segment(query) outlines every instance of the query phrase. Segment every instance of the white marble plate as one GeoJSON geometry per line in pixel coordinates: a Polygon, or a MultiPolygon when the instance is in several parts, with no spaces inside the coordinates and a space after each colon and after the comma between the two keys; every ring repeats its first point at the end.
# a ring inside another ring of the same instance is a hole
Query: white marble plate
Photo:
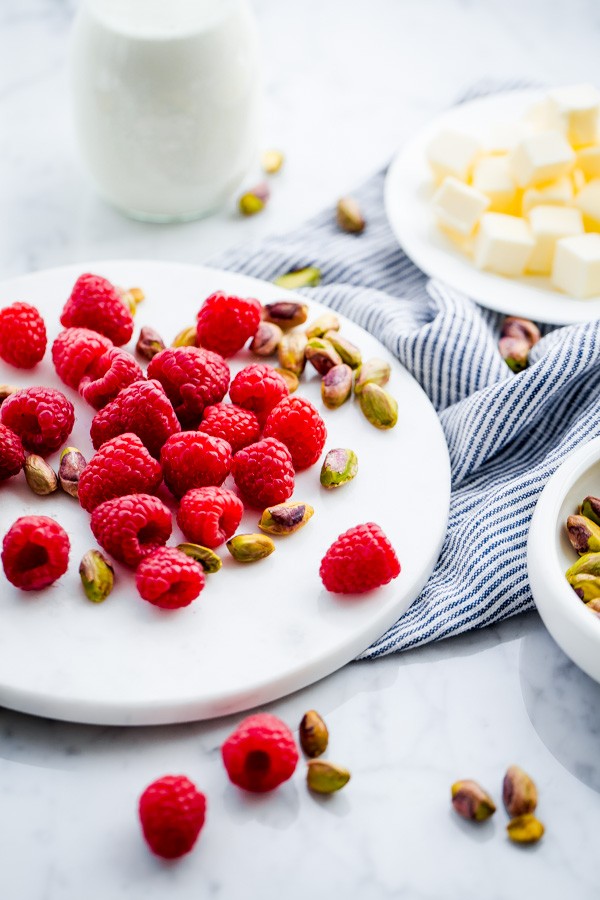
{"type": "MultiPolygon", "coordinates": [[[[329,434],[326,449],[348,445],[359,454],[359,473],[354,482],[336,492],[326,492],[319,485],[319,465],[298,475],[294,497],[313,504],[315,516],[299,534],[279,540],[274,555],[248,568],[235,563],[223,547],[223,570],[207,578],[206,589],[190,607],[176,612],[162,612],[139,598],[130,571],[116,565],[116,588],[104,603],[97,606],[84,599],[77,568],[83,552],[95,545],[86,515],[74,500],[61,491],[42,499],[31,494],[21,475],[0,486],[0,537],[18,516],[34,512],[54,516],[66,529],[73,543],[68,574],[44,592],[28,594],[13,588],[0,571],[0,704],[26,712],[81,722],[122,725],[165,723],[213,717],[256,706],[312,683],[348,662],[375,640],[407,609],[425,583],[437,559],[446,530],[450,486],[448,453],[440,424],[429,401],[415,381],[373,337],[346,320],[342,332],[360,346],[366,358],[378,355],[392,362],[393,372],[389,387],[399,402],[400,420],[394,431],[382,432],[370,426],[354,403],[324,414],[329,434]],[[393,584],[361,598],[340,598],[324,591],[318,575],[320,558],[337,535],[354,524],[377,521],[390,538],[401,560],[402,572],[393,584]]],[[[268,301],[288,294],[273,285],[222,271],[162,262],[122,261],[89,263],[31,275],[0,285],[0,307],[18,299],[36,304],[46,319],[50,340],[59,331],[59,312],[77,276],[86,270],[96,272],[123,286],[140,285],[148,295],[137,313],[135,341],[140,325],[153,325],[169,343],[181,328],[192,323],[203,299],[216,288],[268,301]]],[[[33,374],[17,371],[0,362],[0,381],[26,385],[42,383],[60,388],[75,402],[78,416],[70,442],[90,456],[89,428],[93,411],[57,379],[48,354],[33,374]]],[[[300,392],[321,407],[318,375],[309,375],[300,392]]],[[[257,531],[258,514],[247,510],[239,531],[257,531]]],[[[256,359],[246,352],[231,365],[234,370],[256,359]]],[[[324,310],[317,304],[311,304],[312,318],[324,310]]],[[[172,545],[184,539],[175,526],[172,545]]],[[[164,487],[161,496],[173,506],[164,487]]]]}
{"type": "Polygon", "coordinates": [[[577,513],[581,501],[588,495],[600,496],[600,437],[583,445],[570,455],[549,480],[538,500],[531,523],[528,541],[528,572],[536,606],[548,630],[561,649],[590,677],[600,682],[600,617],[588,610],[569,585],[564,573],[578,558],[568,539],[565,526],[568,515],[577,513]]]}
{"type": "Polygon", "coordinates": [[[533,276],[507,278],[479,270],[436,226],[431,207],[435,187],[425,155],[426,148],[431,139],[444,128],[464,130],[483,140],[491,126],[518,121],[543,96],[543,92],[527,90],[498,94],[457,106],[439,117],[419,133],[397,154],[388,171],[385,188],[385,202],[388,219],[402,249],[422,271],[462,292],[484,306],[502,313],[522,316],[539,322],[566,324],[600,318],[600,297],[579,299],[568,296],[553,288],[548,278],[533,276]]]}

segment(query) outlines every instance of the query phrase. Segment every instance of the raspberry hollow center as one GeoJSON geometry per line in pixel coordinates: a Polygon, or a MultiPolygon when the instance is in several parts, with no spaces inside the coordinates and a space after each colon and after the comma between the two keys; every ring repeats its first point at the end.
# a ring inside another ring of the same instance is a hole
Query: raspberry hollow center
{"type": "Polygon", "coordinates": [[[268,753],[262,750],[253,750],[248,753],[245,760],[245,768],[248,774],[257,776],[264,775],[269,771],[271,763],[270,757],[268,753]]]}
{"type": "Polygon", "coordinates": [[[30,542],[20,549],[16,555],[15,564],[18,569],[22,571],[29,571],[47,565],[49,561],[47,550],[42,546],[30,542]]]}
{"type": "Polygon", "coordinates": [[[141,547],[145,547],[163,543],[162,538],[163,537],[162,530],[156,524],[151,522],[141,528],[137,535],[138,542],[141,547]]]}

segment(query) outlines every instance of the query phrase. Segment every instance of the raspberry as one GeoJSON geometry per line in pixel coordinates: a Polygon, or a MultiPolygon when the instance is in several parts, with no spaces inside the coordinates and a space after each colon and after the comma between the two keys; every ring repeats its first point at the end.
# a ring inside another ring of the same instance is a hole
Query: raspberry
{"type": "Polygon", "coordinates": [[[107,338],[88,328],[67,328],[59,333],[52,346],[52,357],[56,372],[61,380],[68,386],[77,390],[84,375],[97,358],[101,356],[113,346],[112,342],[107,338]]]}
{"type": "Polygon", "coordinates": [[[165,609],[175,609],[187,606],[199,595],[205,584],[204,573],[200,565],[184,553],[175,548],[163,547],[142,560],[136,571],[136,585],[141,597],[156,606],[165,609]]]}
{"type": "Polygon", "coordinates": [[[205,407],[223,399],[229,387],[230,375],[229,367],[222,357],[208,350],[188,346],[166,349],[157,354],[150,362],[148,369],[148,377],[158,380],[162,385],[183,427],[196,427],[201,418],[205,407]]]}
{"type": "Polygon", "coordinates": [[[99,544],[116,559],[132,567],[136,567],[143,559],[164,545],[170,536],[172,529],[171,513],[164,503],[156,497],[146,494],[134,494],[115,498],[104,502],[94,509],[91,519],[91,529],[99,544]]]}
{"type": "Polygon", "coordinates": [[[262,426],[271,410],[285,397],[289,395],[289,389],[283,377],[270,366],[265,364],[252,364],[242,369],[234,378],[230,387],[230,395],[232,402],[255,413],[262,426]]]}
{"type": "Polygon", "coordinates": [[[33,368],[44,356],[47,343],[47,338],[45,324],[40,314],[36,308],[26,303],[16,302],[0,311],[0,357],[6,362],[16,367],[26,369],[33,368]]]}
{"type": "Polygon", "coordinates": [[[321,563],[319,573],[326,590],[337,593],[362,593],[386,584],[400,574],[400,564],[393,548],[388,539],[379,526],[373,523],[366,523],[354,527],[340,535],[327,551],[321,563]]]}
{"type": "Polygon", "coordinates": [[[132,337],[134,325],[132,315],[123,302],[117,289],[106,279],[100,276],[87,273],[78,278],[63,309],[60,320],[64,327],[83,327],[90,328],[109,338],[115,345],[120,346],[127,343],[132,337]]]}
{"type": "Polygon", "coordinates": [[[0,424],[0,482],[19,473],[25,461],[25,452],[20,438],[10,429],[4,425],[0,424]]]}
{"type": "Polygon", "coordinates": [[[221,484],[230,472],[231,466],[231,448],[227,442],[197,431],[185,431],[170,437],[163,446],[160,458],[163,469],[163,475],[166,485],[175,497],[182,497],[189,489],[221,484]]]}
{"type": "Polygon", "coordinates": [[[272,437],[255,443],[239,451],[232,459],[232,472],[237,486],[243,498],[249,505],[262,509],[268,506],[283,502],[292,495],[294,487],[294,470],[291,455],[285,445],[272,437]]]}
{"type": "Polygon", "coordinates": [[[243,447],[260,440],[260,426],[256,415],[252,412],[230,403],[217,403],[206,408],[203,415],[203,419],[198,427],[200,431],[225,440],[229,443],[234,454],[243,447]]]}
{"type": "Polygon", "coordinates": [[[0,407],[0,415],[3,424],[14,431],[20,438],[24,447],[31,452],[45,456],[58,449],[65,441],[71,432],[74,424],[74,407],[60,391],[43,387],[33,387],[18,391],[7,398],[0,407]]]}
{"type": "Polygon", "coordinates": [[[154,494],[162,482],[162,471],[158,462],[151,456],[139,437],[132,433],[125,433],[103,444],[84,469],[79,481],[78,496],[80,504],[86,511],[91,512],[101,503],[114,498],[139,493],[154,494]]]}
{"type": "Polygon", "coordinates": [[[200,346],[216,352],[225,357],[231,357],[242,348],[248,339],[254,336],[260,323],[261,315],[261,305],[258,300],[227,295],[222,292],[216,292],[205,300],[197,316],[197,339],[200,346]]]}
{"type": "Polygon", "coordinates": [[[138,435],[151,454],[157,459],[160,454],[160,449],[169,436],[180,431],[179,423],[171,404],[166,396],[162,387],[157,381],[136,381],[120,391],[117,397],[96,414],[92,422],[90,434],[94,448],[98,449],[103,443],[125,432],[132,432],[138,435]]]}
{"type": "Polygon", "coordinates": [[[298,752],[291,732],[287,726],[275,716],[263,712],[245,718],[223,744],[222,749],[223,761],[229,777],[234,784],[249,791],[258,792],[265,792],[273,789],[292,776],[298,761],[298,752]]]}
{"type": "Polygon", "coordinates": [[[4,537],[2,553],[2,562],[7,579],[15,586],[23,590],[37,590],[47,587],[63,575],[68,567],[70,544],[68,536],[62,527],[53,519],[45,516],[27,516],[17,519],[4,537]]]}
{"type": "Polygon", "coordinates": [[[112,347],[94,361],[88,369],[79,384],[79,394],[98,411],[113,399],[123,388],[136,381],[146,379],[143,371],[131,354],[116,347],[112,347]]]}
{"type": "Polygon", "coordinates": [[[188,491],[182,498],[177,515],[177,523],[188,540],[194,543],[213,549],[225,542],[234,534],[240,523],[243,513],[243,504],[232,491],[217,487],[203,487],[188,491]]]}
{"type": "Polygon", "coordinates": [[[186,776],[177,776],[167,775],[151,783],[141,795],[139,803],[139,815],[144,837],[153,853],[168,860],[183,856],[192,849],[204,824],[206,812],[206,798],[186,776]]]}
{"type": "Polygon", "coordinates": [[[290,451],[296,471],[308,468],[317,461],[323,449],[326,440],[327,432],[324,422],[316,408],[306,399],[299,397],[288,397],[281,401],[270,413],[264,428],[264,437],[274,437],[286,445],[290,451]]]}

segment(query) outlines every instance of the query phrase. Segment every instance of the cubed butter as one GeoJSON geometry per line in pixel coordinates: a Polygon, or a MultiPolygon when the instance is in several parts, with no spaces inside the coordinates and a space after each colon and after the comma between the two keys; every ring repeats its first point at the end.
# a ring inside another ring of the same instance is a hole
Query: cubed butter
{"type": "Polygon", "coordinates": [[[600,234],[589,233],[561,239],[557,242],[552,272],[552,281],[556,287],[570,295],[579,298],[584,298],[600,295],[600,234]]]}
{"type": "Polygon", "coordinates": [[[518,185],[523,188],[540,185],[557,179],[564,175],[568,174],[575,161],[575,153],[563,135],[557,131],[545,131],[525,137],[509,155],[512,172],[518,185]]]}
{"type": "Polygon", "coordinates": [[[552,127],[560,130],[571,144],[576,147],[592,143],[597,139],[598,123],[598,115],[600,107],[600,95],[595,87],[589,84],[584,84],[554,89],[548,93],[548,100],[549,120],[552,127]]]}
{"type": "Polygon", "coordinates": [[[506,157],[498,156],[489,156],[481,159],[476,163],[473,172],[472,181],[473,187],[488,196],[490,201],[489,211],[513,214],[517,212],[516,206],[517,198],[517,188],[506,157]]]}
{"type": "Polygon", "coordinates": [[[577,151],[576,166],[580,169],[587,180],[600,177],[600,145],[588,146],[577,151]]]}
{"type": "Polygon", "coordinates": [[[589,181],[579,192],[574,201],[575,206],[582,212],[584,224],[587,231],[600,231],[600,178],[589,181]]]}
{"type": "Polygon", "coordinates": [[[550,274],[552,267],[556,244],[559,239],[583,233],[583,223],[580,211],[569,207],[546,205],[541,205],[532,209],[529,215],[529,221],[535,245],[528,260],[526,267],[527,271],[536,274],[550,274]]]}
{"type": "Polygon", "coordinates": [[[482,214],[490,206],[490,201],[486,195],[452,176],[447,176],[433,197],[433,210],[440,224],[465,236],[470,235],[474,230],[482,214]]]}
{"type": "Polygon", "coordinates": [[[490,128],[485,143],[485,148],[486,152],[494,155],[504,155],[508,153],[524,138],[532,133],[533,129],[530,123],[524,122],[502,122],[494,124],[490,128]]]}
{"type": "Polygon", "coordinates": [[[528,223],[523,218],[497,213],[485,213],[482,217],[475,242],[474,253],[475,264],[480,268],[508,276],[522,275],[534,245],[534,240],[528,223]]]}
{"type": "Polygon", "coordinates": [[[527,125],[534,131],[544,131],[551,127],[550,122],[549,101],[547,96],[544,97],[530,106],[525,115],[524,120],[527,125]]]}
{"type": "Polygon", "coordinates": [[[448,176],[453,176],[462,181],[467,181],[470,176],[473,165],[480,151],[480,144],[475,138],[468,134],[458,131],[446,130],[438,134],[429,144],[426,153],[427,158],[436,179],[441,181],[448,176]]]}
{"type": "Polygon", "coordinates": [[[586,179],[584,174],[579,167],[575,167],[572,171],[570,176],[572,181],[574,192],[576,194],[582,190],[586,183],[586,179]]]}
{"type": "Polygon", "coordinates": [[[564,205],[568,204],[572,201],[574,194],[573,184],[568,175],[561,178],[544,186],[533,188],[529,188],[523,192],[522,203],[522,211],[523,215],[527,215],[532,208],[539,205],[564,205]]]}

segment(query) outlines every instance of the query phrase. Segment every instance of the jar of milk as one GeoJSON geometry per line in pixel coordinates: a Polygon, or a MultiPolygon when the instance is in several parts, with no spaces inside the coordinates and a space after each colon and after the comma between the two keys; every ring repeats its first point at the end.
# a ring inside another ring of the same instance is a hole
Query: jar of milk
{"type": "Polygon", "coordinates": [[[159,222],[191,219],[207,214],[221,206],[233,193],[256,158],[259,105],[259,62],[257,29],[246,0],[83,0],[74,27],[72,50],[72,74],[76,128],[82,155],[103,197],[132,217],[159,222]]]}

